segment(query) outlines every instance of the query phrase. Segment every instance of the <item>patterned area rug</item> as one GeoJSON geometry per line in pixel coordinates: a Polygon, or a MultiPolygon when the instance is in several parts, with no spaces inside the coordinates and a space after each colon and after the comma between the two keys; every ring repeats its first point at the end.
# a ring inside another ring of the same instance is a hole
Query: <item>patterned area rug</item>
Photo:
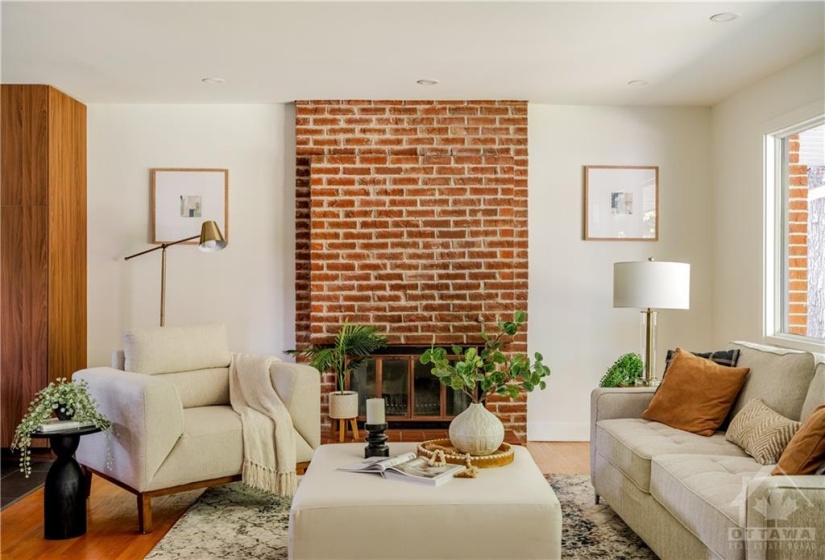
{"type": "MultiPolygon", "coordinates": [[[[245,487],[238,482],[229,485],[207,489],[164,537],[146,558],[155,560],[206,559],[236,560],[247,559],[281,560],[287,558],[287,537],[290,499],[279,499],[245,487]]],[[[563,531],[562,542],[563,558],[582,560],[609,558],[615,560],[656,560],[656,556],[622,521],[604,502],[595,506],[593,489],[587,475],[552,475],[548,478],[561,503],[563,514],[563,531]]]]}
{"type": "Polygon", "coordinates": [[[563,516],[562,537],[562,557],[566,559],[584,560],[609,558],[613,560],[657,560],[658,558],[646,545],[603,500],[596,506],[594,497],[595,493],[588,475],[548,475],[548,479],[561,504],[563,516]]]}

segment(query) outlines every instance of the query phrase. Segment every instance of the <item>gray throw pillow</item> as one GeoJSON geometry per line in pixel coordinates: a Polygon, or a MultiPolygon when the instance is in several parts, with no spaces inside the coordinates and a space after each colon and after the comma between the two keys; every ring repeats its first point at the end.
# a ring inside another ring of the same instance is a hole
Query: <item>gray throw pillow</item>
{"type": "MultiPolygon", "coordinates": [[[[708,359],[720,365],[731,367],[736,367],[740,353],[740,349],[731,349],[729,350],[724,350],[708,352],[690,352],[696,356],[708,359]]],[[[668,350],[665,363],[665,374],[669,366],[675,351],[673,350],[668,350]]]]}

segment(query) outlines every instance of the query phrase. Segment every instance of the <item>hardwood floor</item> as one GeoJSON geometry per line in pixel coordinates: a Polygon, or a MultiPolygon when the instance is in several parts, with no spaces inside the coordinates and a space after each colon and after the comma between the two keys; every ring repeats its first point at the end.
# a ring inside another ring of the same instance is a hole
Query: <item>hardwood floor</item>
{"type": "Polygon", "coordinates": [[[527,447],[543,474],[590,474],[590,458],[589,443],[585,442],[527,442],[527,447]]]}
{"type": "MultiPolygon", "coordinates": [[[[147,535],[138,534],[136,498],[131,494],[95,476],[90,500],[87,533],[82,537],[60,541],[43,540],[43,492],[42,488],[4,509],[0,515],[0,557],[11,560],[47,560],[63,558],[77,560],[142,560],[203,491],[199,490],[153,499],[153,515],[154,531],[147,535]]],[[[589,472],[589,444],[585,442],[528,442],[527,447],[543,473],[585,474],[589,472]]],[[[422,431],[415,434],[392,435],[394,441],[419,441],[424,437],[434,437],[431,432],[422,431]]],[[[324,440],[330,441],[328,434],[324,440]]]]}

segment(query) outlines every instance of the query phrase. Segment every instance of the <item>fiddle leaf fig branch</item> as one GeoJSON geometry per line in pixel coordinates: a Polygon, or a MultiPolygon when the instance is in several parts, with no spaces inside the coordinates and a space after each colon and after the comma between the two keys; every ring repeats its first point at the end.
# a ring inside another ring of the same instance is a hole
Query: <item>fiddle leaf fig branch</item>
{"type": "Polygon", "coordinates": [[[451,348],[453,360],[445,348],[431,347],[421,355],[420,362],[425,365],[431,365],[431,372],[442,384],[467,395],[473,403],[485,404],[491,395],[508,397],[512,399],[518,398],[522,392],[531,392],[536,388],[543,389],[547,386],[544,377],[551,375],[550,368],[543,363],[543,356],[538,352],[534,354],[534,362],[525,354],[513,354],[508,358],[502,350],[507,338],[514,337],[526,319],[526,314],[522,311],[516,311],[513,321],[497,321],[498,332],[491,335],[482,332],[481,337],[485,344],[480,350],[474,347],[462,348],[456,345],[451,348]]]}

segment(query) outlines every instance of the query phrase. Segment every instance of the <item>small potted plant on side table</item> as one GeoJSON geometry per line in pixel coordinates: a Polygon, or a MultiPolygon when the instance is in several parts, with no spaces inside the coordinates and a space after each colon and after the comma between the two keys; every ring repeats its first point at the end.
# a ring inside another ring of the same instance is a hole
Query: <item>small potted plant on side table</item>
{"type": "MultiPolygon", "coordinates": [[[[95,400],[89,395],[86,381],[70,382],[65,378],[60,378],[36,394],[20,424],[16,428],[11,448],[21,450],[20,469],[27,478],[31,472],[31,437],[48,437],[52,450],[56,457],[47,475],[44,488],[44,538],[49,539],[66,539],[86,534],[86,498],[89,488],[82,469],[73,456],[82,436],[106,430],[107,438],[111,436],[111,422],[97,411],[95,400]],[[58,419],[52,418],[52,414],[58,415],[58,419]]],[[[111,446],[108,450],[107,464],[112,461],[111,446]]]]}
{"type": "Polygon", "coordinates": [[[628,353],[619,357],[614,363],[606,372],[601,379],[599,385],[601,387],[633,387],[636,381],[641,375],[643,371],[643,363],[640,355],[636,353],[628,353]]]}
{"type": "Polygon", "coordinates": [[[10,448],[19,450],[21,454],[20,463],[20,469],[27,478],[31,473],[31,443],[32,435],[39,431],[42,425],[47,424],[54,414],[58,419],[63,420],[71,419],[80,422],[88,422],[92,426],[101,430],[108,430],[112,423],[104,416],[96,411],[96,403],[88,392],[88,386],[87,381],[71,382],[64,378],[59,378],[36,394],[29,406],[28,411],[17,427],[10,448]]]}
{"type": "Polygon", "coordinates": [[[449,359],[447,349],[434,347],[424,352],[420,358],[422,364],[432,364],[431,373],[440,379],[441,384],[463,392],[471,399],[472,403],[450,423],[449,435],[452,445],[463,452],[478,456],[488,455],[498,450],[504,439],[504,428],[499,418],[485,408],[488,398],[495,395],[516,399],[523,392],[531,392],[537,387],[544,390],[546,383],[543,378],[550,375],[550,369],[544,364],[542,355],[536,352],[534,362],[525,354],[511,354],[508,358],[502,351],[505,337],[513,337],[527,318],[523,311],[516,311],[513,321],[499,321],[497,335],[480,334],[485,346],[480,351],[473,347],[465,349],[453,345],[452,351],[456,361],[449,359]]]}
{"type": "Polygon", "coordinates": [[[286,350],[287,354],[307,357],[311,366],[322,372],[330,372],[336,375],[337,391],[329,394],[329,418],[340,420],[355,419],[358,415],[358,393],[346,390],[346,382],[349,375],[371,357],[374,352],[386,346],[388,340],[374,327],[345,322],[341,327],[332,345],[315,345],[303,350],[286,350]]]}

